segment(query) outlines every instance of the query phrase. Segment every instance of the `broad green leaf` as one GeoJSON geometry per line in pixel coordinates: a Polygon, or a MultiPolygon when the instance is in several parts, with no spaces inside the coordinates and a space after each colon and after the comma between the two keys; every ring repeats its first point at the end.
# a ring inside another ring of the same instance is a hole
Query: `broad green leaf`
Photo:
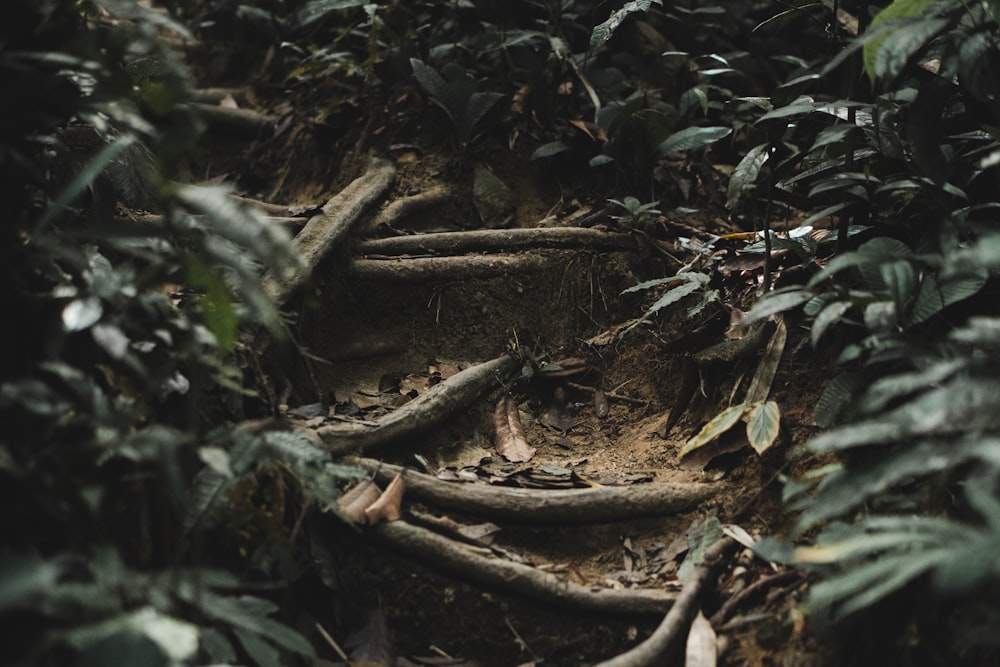
{"type": "Polygon", "coordinates": [[[880,78],[891,80],[900,75],[915,54],[927,46],[937,35],[948,27],[949,20],[942,18],[915,21],[895,31],[889,32],[881,43],[873,42],[867,46],[877,48],[873,66],[874,76],[869,76],[873,81],[880,78]]]}
{"type": "Polygon", "coordinates": [[[136,137],[129,135],[123,135],[106,145],[91,158],[62,191],[55,200],[45,211],[38,223],[38,230],[44,229],[82,194],[85,189],[95,182],[98,177],[108,164],[119,157],[130,145],[137,141],[136,137]]]}
{"type": "Polygon", "coordinates": [[[947,549],[939,549],[889,556],[882,556],[876,561],[852,567],[843,574],[816,584],[810,590],[806,605],[810,608],[834,607],[836,617],[844,617],[871,606],[947,560],[950,553],[947,549]]]}
{"type": "MultiPolygon", "coordinates": [[[[868,30],[875,30],[882,23],[896,19],[913,18],[919,16],[934,0],[896,0],[884,8],[874,17],[868,30]]],[[[863,48],[863,59],[864,67],[873,85],[876,79],[876,72],[875,59],[890,32],[888,32],[866,43],[863,48]]]]}
{"type": "Polygon", "coordinates": [[[780,431],[780,411],[776,402],[771,400],[751,406],[745,417],[747,425],[747,434],[750,444],[758,454],[762,454],[773,445],[780,431]]]}
{"type": "Polygon", "coordinates": [[[770,145],[766,143],[751,148],[737,166],[730,178],[727,195],[727,208],[732,209],[749,193],[753,191],[759,172],[770,156],[770,145]]]}
{"type": "Polygon", "coordinates": [[[895,303],[897,313],[903,313],[907,304],[914,292],[917,282],[917,273],[912,263],[906,260],[898,260],[890,262],[879,264],[880,275],[895,303]]]}
{"type": "Polygon", "coordinates": [[[225,354],[232,350],[237,340],[238,324],[230,293],[221,275],[198,258],[192,255],[185,260],[186,278],[190,287],[202,293],[198,299],[205,325],[214,336],[221,352],[225,354]]]}
{"type": "Polygon", "coordinates": [[[688,127],[673,134],[658,146],[658,152],[663,153],[668,153],[699,149],[724,138],[732,133],[732,128],[717,126],[712,127],[688,127]]]}
{"type": "Polygon", "coordinates": [[[67,332],[74,332],[86,329],[98,322],[103,314],[103,308],[99,299],[95,297],[88,297],[80,299],[76,299],[67,304],[63,309],[62,314],[63,329],[67,332]]]}
{"type": "Polygon", "coordinates": [[[741,326],[747,326],[752,323],[766,318],[774,314],[791,310],[809,301],[815,295],[811,291],[798,288],[794,288],[789,291],[777,291],[767,294],[759,300],[741,322],[741,326]]]}
{"type": "Polygon", "coordinates": [[[729,407],[707,423],[696,435],[687,441],[680,453],[681,457],[711,442],[732,428],[743,416],[749,408],[745,403],[729,407]]]}
{"type": "Polygon", "coordinates": [[[309,27],[323,20],[334,12],[355,7],[360,7],[366,4],[368,0],[311,0],[295,13],[295,23],[301,28],[309,27]]]}
{"type": "Polygon", "coordinates": [[[938,278],[932,275],[926,275],[920,285],[911,315],[911,324],[918,324],[925,321],[938,314],[946,307],[977,294],[985,285],[987,278],[987,273],[983,270],[979,276],[951,278],[939,283],[938,278]]]}
{"type": "Polygon", "coordinates": [[[275,647],[265,641],[258,635],[253,632],[237,626],[233,631],[241,645],[254,662],[260,667],[282,667],[282,662],[279,653],[275,647]]]}
{"type": "Polygon", "coordinates": [[[844,314],[854,305],[848,301],[836,301],[825,306],[818,314],[813,322],[811,329],[811,343],[814,348],[818,348],[818,345],[822,337],[829,327],[841,320],[844,314]]]}
{"type": "Polygon", "coordinates": [[[553,141],[539,146],[532,154],[529,159],[533,161],[536,160],[553,156],[570,150],[570,147],[562,141],[553,141]]]}

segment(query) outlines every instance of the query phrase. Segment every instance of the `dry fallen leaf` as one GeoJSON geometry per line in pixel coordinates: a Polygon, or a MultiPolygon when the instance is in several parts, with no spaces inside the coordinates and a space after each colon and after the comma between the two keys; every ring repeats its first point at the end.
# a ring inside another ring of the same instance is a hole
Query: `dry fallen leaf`
{"type": "Polygon", "coordinates": [[[366,510],[379,498],[380,489],[372,480],[366,480],[353,487],[338,500],[338,507],[341,513],[355,523],[363,524],[367,522],[366,510]]]}
{"type": "Polygon", "coordinates": [[[529,461],[534,455],[536,450],[528,444],[519,416],[516,402],[509,396],[505,396],[498,402],[494,415],[495,442],[498,453],[508,461],[515,463],[529,461]]]}
{"type": "Polygon", "coordinates": [[[396,521],[401,518],[401,505],[405,489],[405,483],[401,474],[397,474],[390,483],[384,492],[372,503],[364,511],[368,524],[375,525],[379,523],[396,521]]]}
{"type": "Polygon", "coordinates": [[[685,659],[685,667],[716,667],[717,661],[716,634],[711,624],[700,610],[691,625],[686,644],[685,659]]]}

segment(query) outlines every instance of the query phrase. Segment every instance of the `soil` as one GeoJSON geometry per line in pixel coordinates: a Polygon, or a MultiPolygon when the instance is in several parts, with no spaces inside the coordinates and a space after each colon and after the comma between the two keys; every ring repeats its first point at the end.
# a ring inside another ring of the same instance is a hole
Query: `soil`
{"type": "MultiPolygon", "coordinates": [[[[670,414],[683,399],[692,354],[725,340],[731,315],[751,306],[761,271],[736,269],[715,279],[723,300],[688,319],[684,307],[668,308],[623,334],[659,292],[621,293],[641,281],[669,275],[692,257],[676,243],[677,230],[665,216],[656,221],[653,246],[641,243],[636,251],[519,250],[525,268],[496,276],[366,282],[346,269],[361,238],[483,228],[472,193],[474,165],[484,165],[511,189],[515,206],[508,227],[573,226],[578,219],[602,229],[620,230],[605,200],[622,195],[611,186],[575,188],[576,179],[528,158],[535,145],[498,136],[481,136],[464,149],[455,147],[446,119],[412,90],[400,91],[395,108],[372,110],[367,123],[357,107],[353,124],[332,116],[333,99],[343,91],[300,88],[277,90],[260,86],[241,105],[279,118],[276,136],[250,140],[212,131],[211,161],[191,167],[200,179],[230,182],[240,194],[300,211],[313,211],[365,170],[369,153],[392,158],[397,169],[394,187],[382,205],[443,185],[452,193],[445,202],[397,221],[392,228],[369,228],[329,255],[299,298],[288,305],[300,343],[311,355],[282,360],[270,380],[289,410],[318,403],[341,418],[371,418],[428,389],[430,378],[519,349],[527,358],[525,376],[494,392],[434,432],[379,453],[385,461],[437,472],[463,470],[483,480],[544,487],[711,481],[721,485],[718,495],[684,515],[592,525],[548,526],[502,525],[493,545],[587,587],[678,589],[677,569],[688,547],[686,537],[712,516],[756,536],[781,535],[787,528],[781,506],[779,477],[794,467],[794,453],[813,431],[811,412],[824,371],[801,351],[804,333],[788,321],[788,339],[770,394],[782,413],[778,442],[760,456],[742,442],[700,466],[680,465],[679,450],[706,422],[743,396],[762,355],[695,371],[699,386],[679,419],[670,414]],[[513,397],[534,455],[528,462],[509,463],[496,451],[490,422],[495,404],[505,393],[513,397]],[[584,372],[570,379],[545,377],[542,367],[569,359],[583,359],[584,372]],[[607,398],[607,414],[594,395],[600,390],[607,398]]],[[[446,570],[371,545],[360,532],[323,515],[309,520],[315,571],[299,581],[297,606],[308,630],[318,621],[333,640],[320,654],[331,663],[339,660],[333,642],[374,664],[583,665],[609,659],[648,637],[660,618],[599,616],[544,605],[497,588],[488,590],[450,576],[446,570]]],[[[801,665],[821,663],[797,608],[804,586],[800,578],[765,587],[731,611],[715,630],[722,665],[801,665]]],[[[772,567],[741,548],[724,567],[702,606],[708,617],[742,589],[775,573],[772,567]]],[[[708,233],[735,231],[708,207],[679,221],[685,226],[708,233]]],[[[226,84],[209,69],[211,53],[194,49],[188,54],[205,87],[226,84]]]]}

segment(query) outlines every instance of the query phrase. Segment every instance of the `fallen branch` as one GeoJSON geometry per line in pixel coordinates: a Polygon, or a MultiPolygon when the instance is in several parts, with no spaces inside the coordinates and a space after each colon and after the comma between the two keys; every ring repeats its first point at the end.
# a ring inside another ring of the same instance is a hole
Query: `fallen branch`
{"type": "Polygon", "coordinates": [[[641,615],[650,614],[661,614],[668,610],[677,598],[676,594],[656,589],[616,589],[596,588],[571,582],[531,566],[499,558],[486,549],[472,547],[403,521],[397,521],[366,528],[361,534],[372,541],[461,579],[498,591],[517,594],[555,605],[563,606],[575,612],[586,611],[609,614],[641,615]]]}
{"type": "Polygon", "coordinates": [[[361,255],[457,255],[475,252],[493,252],[535,248],[548,248],[634,251],[638,248],[635,240],[630,234],[610,233],[588,228],[568,227],[497,229],[434,233],[395,237],[367,241],[360,244],[357,249],[361,255]]]}
{"type": "Polygon", "coordinates": [[[326,425],[316,430],[326,449],[336,454],[363,453],[425,433],[473,403],[513,374],[522,363],[513,355],[505,355],[496,359],[468,368],[433,386],[427,392],[378,420],[375,426],[353,423],[342,423],[326,425]]]}
{"type": "Polygon", "coordinates": [[[304,267],[283,284],[275,280],[269,275],[265,280],[265,289],[274,300],[281,302],[287,300],[294,290],[304,283],[335,244],[345,239],[367,211],[385,196],[395,179],[395,167],[390,161],[375,158],[370,161],[366,173],[353,181],[324,205],[320,213],[310,218],[300,233],[296,236],[295,241],[304,260],[304,267]]]}
{"type": "Polygon", "coordinates": [[[720,489],[717,485],[701,483],[655,483],[575,489],[536,490],[446,481],[402,467],[369,459],[354,459],[350,461],[372,472],[380,482],[387,483],[402,472],[407,485],[407,496],[431,505],[471,514],[492,520],[502,520],[520,523],[591,523],[614,522],[640,518],[667,516],[691,510],[714,495],[720,489]]]}
{"type": "Polygon", "coordinates": [[[520,275],[542,271],[555,265],[565,266],[568,260],[560,251],[551,251],[558,254],[521,253],[516,255],[471,255],[467,256],[377,259],[355,259],[351,264],[351,275],[357,280],[379,283],[405,283],[409,284],[496,277],[514,274],[520,275]]]}
{"type": "Polygon", "coordinates": [[[673,605],[660,624],[648,639],[629,650],[609,660],[598,663],[595,667],[652,667],[670,664],[679,664],[673,659],[686,639],[691,622],[697,614],[699,600],[706,586],[711,583],[717,568],[723,558],[736,544],[732,539],[722,538],[706,551],[702,561],[696,568],[690,579],[683,584],[683,589],[673,605]]]}

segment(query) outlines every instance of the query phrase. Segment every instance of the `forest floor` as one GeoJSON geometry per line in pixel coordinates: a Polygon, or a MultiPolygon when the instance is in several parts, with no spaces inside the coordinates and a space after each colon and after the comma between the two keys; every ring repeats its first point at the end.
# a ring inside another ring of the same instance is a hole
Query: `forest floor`
{"type": "MultiPolygon", "coordinates": [[[[607,201],[623,194],[546,160],[529,160],[534,146],[516,136],[485,135],[458,147],[440,110],[425,103],[417,87],[392,93],[393,108],[364,109],[334,84],[286,88],[224,78],[212,63],[220,54],[203,46],[187,51],[202,88],[232,86],[235,94],[222,102],[275,120],[267,136],[241,135],[222,125],[209,130],[210,151],[192,168],[194,180],[231,184],[238,194],[271,204],[302,221],[367,170],[371,154],[389,159],[395,170],[391,190],[319,266],[303,295],[288,304],[298,339],[313,357],[276,360],[266,388],[285,408],[289,419],[311,424],[377,419],[458,370],[517,349],[531,353],[535,368],[425,435],[378,452],[379,459],[431,473],[488,484],[538,489],[638,485],[666,482],[715,484],[712,497],[672,516],[546,526],[501,521],[489,547],[590,588],[679,590],[677,572],[689,542],[712,518],[754,536],[782,536],[788,522],[781,505],[781,477],[794,472],[796,452],[815,431],[811,416],[824,373],[795,322],[779,324],[788,337],[778,344],[772,335],[741,358],[693,367],[690,360],[702,351],[744,334],[730,324],[752,305],[760,285],[760,265],[716,237],[746,231],[729,222],[718,202],[725,169],[708,161],[684,166],[691,189],[677,207],[697,205],[698,212],[659,214],[641,234],[613,218],[623,212],[607,201]],[[449,254],[438,250],[392,254],[362,243],[374,239],[490,228],[584,228],[636,238],[632,247],[533,247],[459,251],[450,269],[414,270],[414,261],[449,254]],[[781,433],[773,446],[758,456],[739,427],[703,456],[679,457],[684,444],[724,408],[740,403],[761,363],[778,364],[768,395],[781,409],[781,433]],[[713,241],[714,283],[722,298],[688,319],[687,300],[626,331],[658,293],[621,291],[645,280],[667,277],[695,258],[689,244],[713,241]],[[509,461],[497,451],[492,415],[505,396],[512,400],[530,451],[509,461]],[[390,220],[393,203],[429,192],[432,196],[390,220]],[[502,267],[482,259],[502,257],[502,267]]],[[[338,661],[333,643],[374,664],[388,664],[583,665],[609,659],[650,636],[660,617],[587,613],[472,583],[440,564],[421,562],[371,544],[358,532],[325,522],[325,535],[310,525],[316,558],[329,566],[322,585],[302,587],[303,607],[332,635],[327,660],[338,661]]],[[[807,583],[740,548],[730,553],[701,603],[722,665],[802,665],[823,663],[798,608],[807,583]]],[[[253,63],[246,80],[267,65],[253,63]]]]}

